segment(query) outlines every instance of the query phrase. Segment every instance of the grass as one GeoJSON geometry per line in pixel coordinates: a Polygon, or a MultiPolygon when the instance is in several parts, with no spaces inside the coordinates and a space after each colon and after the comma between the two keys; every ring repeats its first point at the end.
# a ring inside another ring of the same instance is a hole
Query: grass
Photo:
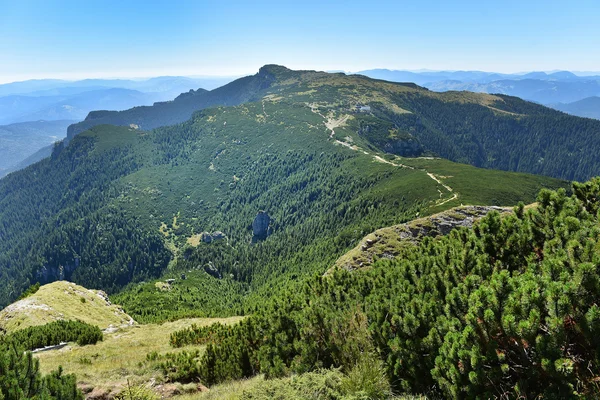
{"type": "Polygon", "coordinates": [[[98,326],[103,329],[111,325],[129,324],[130,318],[119,306],[109,304],[96,290],[89,290],[81,286],[65,281],[58,281],[42,287],[34,294],[18,302],[14,303],[0,312],[0,326],[9,333],[24,328],[41,325],[60,319],[73,320],[78,320],[98,326]]]}
{"type": "MultiPolygon", "coordinates": [[[[265,380],[262,375],[248,379],[230,382],[214,386],[207,392],[199,392],[190,394],[186,394],[174,397],[177,400],[243,400],[247,399],[264,400],[276,399],[299,400],[318,399],[320,395],[310,396],[317,388],[315,384],[311,385],[307,384],[303,393],[289,389],[294,380],[303,380],[309,375],[315,375],[320,373],[312,373],[283,378],[269,380],[265,380]]],[[[391,395],[388,399],[399,400],[426,400],[425,396],[401,395],[391,395]]],[[[324,373],[329,374],[335,377],[335,373],[329,372],[324,373]]],[[[364,398],[362,397],[348,397],[348,399],[357,398],[364,398]]],[[[333,398],[324,396],[321,398],[333,398]]]]}
{"type": "MultiPolygon", "coordinates": [[[[83,386],[87,385],[108,392],[117,393],[130,382],[131,384],[144,383],[154,380],[160,381],[162,377],[160,372],[154,368],[154,363],[146,361],[146,355],[155,351],[159,355],[174,351],[169,344],[169,338],[172,333],[194,324],[201,326],[219,322],[227,324],[233,324],[241,321],[241,317],[215,319],[185,319],[159,324],[136,325],[122,328],[115,332],[104,334],[104,340],[95,345],[85,346],[70,345],[60,350],[39,353],[35,356],[40,360],[40,365],[43,372],[48,373],[61,365],[66,373],[76,373],[79,384],[83,386]]],[[[181,349],[188,351],[191,347],[181,349]]]]}

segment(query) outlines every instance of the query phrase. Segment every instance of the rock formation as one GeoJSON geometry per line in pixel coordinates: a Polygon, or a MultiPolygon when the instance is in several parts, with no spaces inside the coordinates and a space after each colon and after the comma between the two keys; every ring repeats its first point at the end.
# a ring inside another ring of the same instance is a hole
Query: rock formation
{"type": "Polygon", "coordinates": [[[264,211],[259,211],[252,224],[253,234],[253,241],[263,240],[267,238],[270,233],[270,225],[271,219],[269,215],[264,211]]]}

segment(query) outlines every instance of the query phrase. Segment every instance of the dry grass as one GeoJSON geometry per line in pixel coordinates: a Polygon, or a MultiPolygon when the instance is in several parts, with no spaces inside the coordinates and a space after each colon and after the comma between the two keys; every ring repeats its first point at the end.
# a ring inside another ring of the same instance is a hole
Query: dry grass
{"type": "Polygon", "coordinates": [[[103,296],[99,295],[100,291],[89,290],[81,286],[65,281],[58,281],[41,287],[35,294],[9,306],[0,312],[0,326],[10,332],[32,326],[43,325],[58,320],[78,320],[98,326],[103,329],[111,325],[117,326],[129,323],[131,319],[120,307],[107,302],[103,296]]]}
{"type": "Polygon", "coordinates": [[[196,234],[190,237],[185,241],[191,246],[196,247],[200,244],[202,237],[202,235],[200,234],[196,234]]]}
{"type": "Polygon", "coordinates": [[[70,345],[60,350],[37,354],[43,372],[47,373],[62,366],[66,373],[76,373],[79,385],[87,385],[110,392],[117,393],[130,382],[134,384],[148,382],[161,379],[160,372],[154,369],[151,363],[146,362],[146,355],[152,352],[162,354],[175,351],[169,344],[169,338],[172,332],[188,327],[193,324],[200,326],[207,325],[217,322],[232,324],[239,322],[243,317],[234,317],[223,319],[186,319],[160,324],[136,325],[122,328],[115,332],[105,334],[104,341],[94,345],[84,346],[70,345]]]}
{"type": "Polygon", "coordinates": [[[208,392],[201,392],[178,396],[173,399],[180,400],[236,400],[241,399],[244,392],[251,389],[264,381],[263,375],[249,379],[241,380],[213,386],[208,392]]]}

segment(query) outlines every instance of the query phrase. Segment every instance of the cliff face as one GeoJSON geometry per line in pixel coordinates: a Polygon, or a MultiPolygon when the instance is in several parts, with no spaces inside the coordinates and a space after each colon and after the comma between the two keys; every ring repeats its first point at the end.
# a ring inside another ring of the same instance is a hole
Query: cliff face
{"type": "Polygon", "coordinates": [[[380,229],[368,235],[353,249],[338,259],[334,267],[350,270],[362,269],[371,266],[376,258],[394,259],[402,248],[417,244],[425,237],[435,237],[448,234],[454,229],[460,227],[471,227],[477,221],[482,218],[490,212],[509,213],[513,208],[505,207],[483,206],[461,206],[444,212],[412,221],[407,223],[380,229]]]}
{"type": "Polygon", "coordinates": [[[259,211],[252,224],[253,234],[253,242],[266,239],[270,233],[270,226],[271,218],[267,213],[263,211],[259,211]]]}

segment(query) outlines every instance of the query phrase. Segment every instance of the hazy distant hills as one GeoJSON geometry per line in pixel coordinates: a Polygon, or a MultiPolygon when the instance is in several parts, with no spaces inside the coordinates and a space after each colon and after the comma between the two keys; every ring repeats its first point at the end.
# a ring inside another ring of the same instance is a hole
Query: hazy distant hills
{"type": "Polygon", "coordinates": [[[151,104],[156,101],[163,100],[164,96],[172,96],[168,93],[145,93],[128,89],[113,88],[89,91],[72,95],[39,96],[12,95],[0,98],[0,123],[10,123],[41,120],[61,120],[65,119],[76,120],[83,120],[91,110],[108,108],[117,110],[130,108],[139,105],[151,104]]]}
{"type": "Polygon", "coordinates": [[[111,79],[88,79],[76,81],[56,80],[51,79],[31,80],[4,84],[0,84],[0,96],[20,94],[34,96],[65,94],[74,94],[86,91],[111,88],[119,88],[135,90],[143,92],[175,92],[180,93],[192,89],[196,89],[200,87],[211,89],[221,86],[235,78],[221,77],[194,78],[175,76],[176,77],[165,76],[141,80],[111,79]]]}
{"type": "Polygon", "coordinates": [[[596,96],[593,96],[574,102],[566,104],[555,104],[550,106],[556,109],[563,111],[570,114],[582,117],[600,119],[600,97],[596,96]]]}
{"type": "Polygon", "coordinates": [[[11,170],[15,169],[23,160],[31,156],[43,147],[47,147],[46,155],[49,155],[52,143],[61,140],[65,137],[67,127],[75,121],[70,120],[60,120],[56,121],[41,121],[18,123],[2,126],[0,126],[0,177],[11,170]]]}
{"type": "MultiPolygon", "coordinates": [[[[596,96],[600,96],[600,75],[592,75],[580,76],[568,71],[562,71],[550,73],[542,72],[533,72],[521,74],[505,74],[476,71],[464,71],[416,72],[375,69],[362,71],[357,73],[374,78],[397,82],[413,82],[438,92],[451,91],[467,91],[511,95],[553,107],[559,103],[570,103],[596,96]]],[[[585,116],[596,118],[600,110],[596,108],[585,112],[585,116]]],[[[572,109],[571,113],[575,115],[583,115],[572,109]]],[[[593,107],[593,103],[587,102],[587,106],[593,107]]],[[[575,108],[580,106],[575,104],[575,108]]]]}
{"type": "Polygon", "coordinates": [[[475,83],[455,81],[444,81],[427,84],[428,89],[437,91],[460,90],[466,90],[476,92],[505,94],[522,98],[526,100],[533,101],[543,104],[564,103],[569,103],[593,96],[600,95],[600,80],[591,80],[587,81],[581,80],[546,80],[532,79],[510,80],[505,79],[486,83],[475,83]]]}
{"type": "Polygon", "coordinates": [[[0,85],[0,124],[38,120],[58,120],[62,119],[83,120],[91,110],[122,110],[143,105],[151,105],[155,102],[171,100],[183,92],[204,87],[213,88],[228,82],[229,78],[218,78],[196,79],[181,77],[159,77],[141,81],[129,80],[106,80],[94,79],[71,82],[67,81],[45,80],[18,82],[0,85]]]}
{"type": "Polygon", "coordinates": [[[9,172],[22,168],[50,155],[53,142],[66,137],[68,125],[83,120],[92,110],[123,110],[173,99],[183,93],[191,90],[204,91],[203,87],[211,89],[227,83],[231,78],[157,77],[143,80],[93,79],[74,81],[52,80],[33,80],[0,85],[0,125],[10,125],[10,128],[0,126],[0,177],[9,172]]]}

